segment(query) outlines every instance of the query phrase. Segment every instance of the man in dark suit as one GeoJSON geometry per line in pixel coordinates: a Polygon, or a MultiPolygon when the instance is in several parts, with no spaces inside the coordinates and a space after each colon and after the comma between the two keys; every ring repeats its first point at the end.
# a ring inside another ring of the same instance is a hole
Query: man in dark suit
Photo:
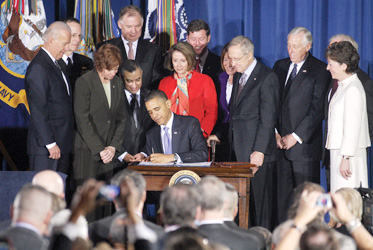
{"type": "Polygon", "coordinates": [[[327,88],[331,79],[329,72],[326,69],[326,64],[312,56],[309,52],[312,45],[312,35],[305,27],[297,27],[289,32],[287,43],[289,57],[276,62],[273,68],[277,75],[280,82],[281,110],[278,121],[276,134],[277,146],[280,150],[277,165],[277,191],[279,223],[286,220],[286,213],[295,187],[306,181],[320,183],[320,164],[322,148],[322,123],[324,116],[324,102],[327,88]]]}
{"type": "Polygon", "coordinates": [[[12,226],[0,233],[0,238],[7,237],[15,248],[16,249],[48,249],[48,241],[43,238],[43,237],[47,232],[49,221],[53,214],[52,209],[52,196],[47,190],[40,186],[36,185],[26,184],[18,193],[14,201],[12,209],[12,226]]]}
{"type": "MultiPolygon", "coordinates": [[[[138,63],[132,60],[127,60],[123,66],[122,76],[125,86],[125,107],[126,117],[125,128],[123,138],[123,144],[118,161],[128,163],[136,160],[134,156],[142,150],[146,142],[146,132],[155,124],[147,112],[145,105],[145,97],[149,94],[149,90],[142,88],[143,83],[142,82],[143,71],[138,63]]],[[[121,163],[116,165],[122,165],[121,163]]]]}
{"type": "Polygon", "coordinates": [[[254,56],[254,46],[252,42],[249,38],[242,36],[237,36],[230,43],[228,49],[228,55],[237,72],[234,76],[233,81],[233,87],[230,105],[230,110],[231,118],[229,132],[229,137],[232,150],[231,154],[232,160],[247,162],[257,165],[259,169],[251,180],[250,197],[250,222],[251,226],[263,226],[270,230],[273,225],[271,218],[274,211],[272,204],[273,193],[272,186],[267,183],[274,183],[273,177],[276,154],[275,125],[277,116],[279,99],[279,83],[276,75],[272,70],[256,60],[254,56]]]}
{"type": "Polygon", "coordinates": [[[78,20],[74,18],[67,18],[64,22],[70,27],[71,31],[71,40],[68,46],[68,50],[64,54],[61,59],[58,60],[58,62],[66,74],[68,78],[71,85],[71,89],[74,90],[75,83],[76,79],[93,68],[93,63],[92,59],[80,54],[73,52],[78,49],[79,46],[82,39],[81,26],[78,20]]]}
{"type": "MultiPolygon", "coordinates": [[[[207,161],[208,155],[207,145],[202,133],[199,122],[196,118],[188,116],[180,116],[173,113],[170,108],[171,106],[171,102],[163,91],[158,90],[154,90],[145,98],[145,104],[150,117],[158,124],[149,130],[146,135],[145,153],[148,157],[147,160],[156,163],[168,163],[172,162],[177,163],[183,163],[202,162],[207,161]]],[[[138,161],[145,158],[144,154],[140,153],[135,156],[138,161]]]]}
{"type": "Polygon", "coordinates": [[[258,238],[258,242],[260,245],[260,249],[265,249],[265,240],[263,236],[258,232],[251,230],[253,231],[248,231],[248,229],[242,228],[238,226],[234,220],[238,212],[238,193],[234,186],[228,183],[225,183],[226,191],[226,199],[227,204],[224,210],[224,225],[225,225],[231,229],[231,230],[238,231],[244,234],[249,234],[250,236],[254,235],[258,238]]]}
{"type": "Polygon", "coordinates": [[[223,221],[224,217],[224,211],[227,204],[227,199],[226,190],[224,182],[215,176],[207,176],[202,178],[200,182],[197,185],[197,190],[200,195],[201,214],[197,231],[203,235],[212,243],[219,243],[236,250],[244,249],[248,250],[253,249],[262,249],[263,244],[260,243],[261,239],[250,232],[242,233],[236,230],[233,230],[226,226],[223,221]]]}
{"type": "Polygon", "coordinates": [[[210,29],[208,25],[203,19],[197,19],[190,22],[187,28],[187,40],[193,47],[195,51],[197,56],[196,61],[197,61],[196,65],[195,70],[199,72],[207,75],[211,77],[215,85],[218,99],[220,95],[220,86],[219,75],[222,71],[220,61],[220,56],[213,53],[206,47],[210,41],[211,37],[210,33],[210,29]]]}
{"type": "MultiPolygon", "coordinates": [[[[144,19],[140,9],[134,5],[130,5],[121,9],[119,15],[118,26],[121,30],[121,37],[112,39],[105,42],[104,43],[110,43],[115,45],[121,50],[123,62],[124,63],[127,59],[134,60],[139,63],[143,71],[143,84],[145,89],[157,89],[159,82],[163,77],[162,70],[163,72],[161,50],[159,46],[144,40],[140,38],[144,21],[144,19]]],[[[97,45],[97,49],[103,44],[102,42],[101,44],[97,45]]],[[[120,68],[117,72],[123,72],[120,68]]]]}
{"type": "MultiPolygon", "coordinates": [[[[115,199],[114,203],[116,211],[113,215],[106,217],[102,219],[89,224],[89,237],[95,245],[103,241],[110,243],[109,237],[110,227],[113,221],[119,216],[127,215],[125,208],[125,204],[119,199],[115,199]]],[[[138,192],[138,197],[136,197],[136,214],[141,217],[144,204],[146,197],[146,182],[144,178],[141,174],[137,172],[132,170],[127,169],[120,172],[113,177],[111,181],[111,185],[121,186],[122,182],[128,179],[132,180],[134,184],[134,188],[136,188],[138,192]]],[[[160,239],[163,236],[164,232],[163,228],[149,221],[144,220],[145,225],[155,232],[160,239]]]]}
{"type": "Polygon", "coordinates": [[[28,66],[25,78],[25,87],[30,108],[30,123],[28,132],[27,151],[29,155],[30,169],[36,171],[47,169],[56,170],[67,174],[69,164],[69,155],[72,149],[74,122],[72,104],[72,94],[71,87],[67,78],[61,69],[57,61],[61,58],[67,49],[71,36],[71,31],[68,25],[62,22],[54,22],[49,27],[43,36],[44,46],[35,57],[28,66]]]}

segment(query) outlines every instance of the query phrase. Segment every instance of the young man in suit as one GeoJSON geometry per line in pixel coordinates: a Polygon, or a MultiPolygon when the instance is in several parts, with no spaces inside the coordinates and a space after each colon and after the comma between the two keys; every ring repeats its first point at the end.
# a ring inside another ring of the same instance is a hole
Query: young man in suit
{"type": "Polygon", "coordinates": [[[63,21],[70,27],[71,31],[71,40],[66,51],[60,60],[58,60],[61,67],[67,75],[68,78],[71,85],[72,90],[74,90],[75,83],[76,79],[85,73],[94,68],[92,59],[80,54],[73,52],[77,50],[82,39],[81,25],[77,19],[70,17],[63,21]]]}
{"type": "MultiPolygon", "coordinates": [[[[163,77],[163,73],[161,49],[158,45],[151,43],[140,38],[142,34],[142,30],[144,19],[140,9],[134,5],[130,5],[121,9],[119,15],[118,26],[121,30],[121,37],[112,39],[104,42],[105,43],[110,43],[120,48],[122,54],[123,64],[127,59],[134,60],[139,63],[143,71],[143,83],[145,88],[150,89],[157,89],[159,82],[163,77]]],[[[97,49],[103,44],[103,43],[97,45],[97,49]]],[[[123,72],[120,68],[118,72],[123,72]]]]}
{"type": "MultiPolygon", "coordinates": [[[[152,128],[147,132],[146,137],[145,154],[148,155],[147,160],[156,163],[168,163],[172,162],[177,163],[182,163],[203,162],[208,160],[208,154],[207,145],[202,133],[200,126],[200,124],[196,118],[189,116],[182,116],[174,114],[171,110],[171,102],[163,91],[158,90],[154,90],[145,98],[145,105],[150,116],[157,125],[152,128]]],[[[141,160],[145,159],[145,155],[142,153],[135,155],[137,160],[141,160]]]]}
{"type": "Polygon", "coordinates": [[[72,150],[73,141],[74,119],[72,104],[72,90],[66,75],[61,69],[57,61],[62,58],[63,54],[67,51],[71,36],[71,30],[69,26],[62,22],[53,22],[43,35],[44,45],[28,66],[25,77],[25,88],[30,109],[30,123],[28,132],[27,151],[29,155],[30,169],[34,171],[49,169],[67,173],[69,165],[69,155],[72,150]]]}
{"type": "Polygon", "coordinates": [[[275,124],[277,117],[279,102],[279,84],[276,74],[270,69],[255,59],[254,54],[254,46],[252,42],[249,38],[242,36],[237,36],[230,43],[228,49],[228,56],[237,72],[234,76],[233,81],[233,87],[230,105],[231,118],[229,132],[229,136],[231,147],[231,154],[232,160],[247,162],[257,165],[259,169],[251,180],[250,197],[250,226],[263,226],[270,230],[274,225],[272,218],[274,211],[272,204],[273,192],[272,188],[273,178],[276,156],[275,124]]]}
{"type": "MultiPolygon", "coordinates": [[[[146,140],[146,132],[155,124],[147,112],[145,105],[145,99],[150,91],[142,87],[143,85],[143,71],[140,65],[135,60],[128,60],[123,64],[122,75],[121,73],[125,86],[124,97],[125,95],[125,107],[126,115],[125,128],[123,138],[123,144],[117,161],[121,162],[129,163],[137,160],[133,157],[144,148],[146,140]]],[[[124,165],[119,163],[116,165],[124,165]]]]}
{"type": "Polygon", "coordinates": [[[289,32],[287,41],[289,57],[276,62],[273,68],[277,75],[280,81],[281,109],[278,120],[276,138],[277,146],[280,150],[277,165],[277,193],[279,222],[286,220],[286,213],[295,187],[306,181],[320,183],[320,164],[322,148],[322,122],[324,118],[324,102],[327,89],[331,79],[329,72],[327,72],[325,63],[313,57],[309,51],[311,48],[313,39],[310,31],[303,27],[296,27],[289,32]]]}
{"type": "Polygon", "coordinates": [[[222,71],[220,63],[220,56],[213,53],[207,48],[209,42],[211,38],[209,25],[205,21],[201,19],[197,19],[190,22],[187,28],[187,40],[193,47],[195,51],[197,56],[196,61],[197,61],[196,65],[195,70],[199,72],[207,75],[211,77],[215,85],[216,90],[218,98],[220,95],[220,86],[219,75],[222,71]]]}

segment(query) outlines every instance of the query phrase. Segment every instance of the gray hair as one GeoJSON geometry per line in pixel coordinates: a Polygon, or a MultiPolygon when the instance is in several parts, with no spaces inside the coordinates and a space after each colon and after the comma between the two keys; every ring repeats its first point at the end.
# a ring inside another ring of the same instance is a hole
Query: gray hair
{"type": "Polygon", "coordinates": [[[161,199],[160,203],[163,210],[163,221],[165,225],[187,225],[193,223],[195,219],[196,215],[196,210],[199,205],[200,199],[195,186],[179,183],[169,187],[161,193],[161,199]]]}
{"type": "Polygon", "coordinates": [[[312,47],[313,39],[311,32],[308,29],[304,27],[299,26],[294,28],[289,32],[287,39],[291,35],[295,35],[303,33],[304,35],[302,44],[305,46],[306,46],[309,44],[311,44],[312,47]]]}
{"type": "Polygon", "coordinates": [[[60,35],[61,31],[65,30],[66,31],[70,33],[71,33],[71,30],[69,26],[65,23],[60,21],[55,21],[57,22],[54,22],[50,25],[42,36],[43,41],[46,42],[51,38],[53,38],[55,39],[60,35]]]}
{"type": "Polygon", "coordinates": [[[198,192],[201,196],[201,202],[200,200],[201,209],[204,210],[220,210],[223,206],[227,196],[226,195],[226,189],[225,184],[222,180],[215,176],[207,176],[202,178],[200,182],[197,184],[197,188],[198,192]]]}
{"type": "Polygon", "coordinates": [[[228,46],[228,50],[231,46],[235,46],[240,45],[241,51],[245,54],[251,53],[254,54],[254,45],[252,41],[247,37],[240,35],[232,39],[228,46]]]}
{"type": "Polygon", "coordinates": [[[126,169],[116,174],[111,180],[111,184],[113,185],[120,186],[120,185],[126,178],[130,178],[134,183],[134,184],[138,191],[138,195],[137,199],[139,204],[143,195],[143,194],[146,190],[146,182],[142,174],[136,171],[128,169],[126,169]]]}
{"type": "Polygon", "coordinates": [[[346,34],[337,34],[333,36],[329,39],[329,43],[330,43],[334,40],[341,41],[347,41],[351,43],[355,48],[358,52],[358,45],[356,41],[350,36],[346,34]]]}

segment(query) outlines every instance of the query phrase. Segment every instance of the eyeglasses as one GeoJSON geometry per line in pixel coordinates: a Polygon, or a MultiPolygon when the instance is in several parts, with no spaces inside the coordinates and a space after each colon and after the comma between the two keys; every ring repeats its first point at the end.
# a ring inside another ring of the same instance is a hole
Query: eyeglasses
{"type": "Polygon", "coordinates": [[[241,58],[231,58],[229,59],[233,62],[237,62],[244,58],[247,54],[246,52],[241,58]]]}
{"type": "Polygon", "coordinates": [[[73,39],[78,38],[79,38],[81,41],[83,36],[80,34],[72,34],[72,38],[75,38],[73,39]]]}

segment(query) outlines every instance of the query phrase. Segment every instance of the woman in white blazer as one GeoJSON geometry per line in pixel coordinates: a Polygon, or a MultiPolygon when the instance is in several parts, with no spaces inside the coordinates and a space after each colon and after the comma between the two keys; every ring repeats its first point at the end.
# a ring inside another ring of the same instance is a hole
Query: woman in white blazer
{"type": "Polygon", "coordinates": [[[329,99],[328,126],[326,148],[330,150],[330,189],[333,192],[343,187],[359,187],[361,182],[363,187],[368,187],[366,148],[370,146],[370,141],[368,129],[368,124],[365,92],[363,87],[355,72],[358,68],[359,56],[356,50],[350,42],[339,42],[331,45],[326,52],[326,56],[328,63],[327,70],[329,70],[333,79],[338,80],[338,86],[334,94],[332,89],[329,99]]]}

